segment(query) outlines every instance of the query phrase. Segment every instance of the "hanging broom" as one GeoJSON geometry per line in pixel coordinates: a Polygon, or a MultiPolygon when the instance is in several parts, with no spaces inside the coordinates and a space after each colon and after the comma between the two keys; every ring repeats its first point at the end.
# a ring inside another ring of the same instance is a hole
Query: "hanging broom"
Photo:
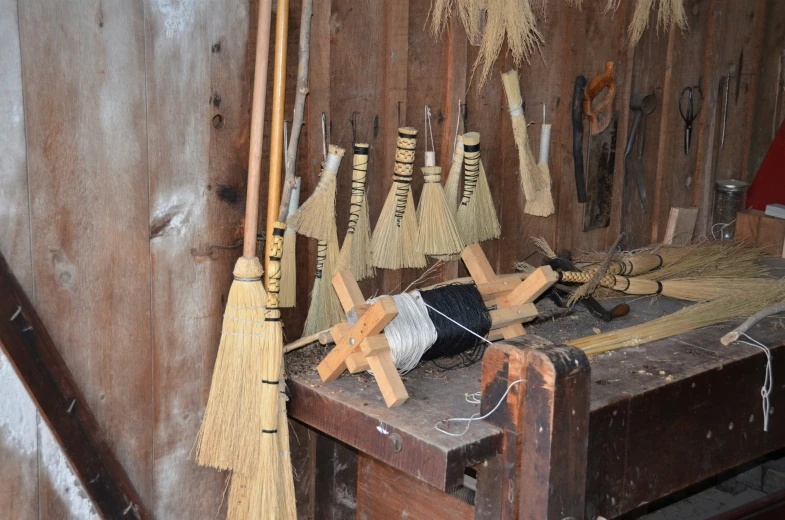
{"type": "Polygon", "coordinates": [[[311,294],[311,301],[303,331],[303,337],[331,327],[346,319],[336,293],[332,286],[332,276],[335,271],[333,267],[338,253],[337,236],[334,236],[332,240],[326,241],[319,241],[317,247],[317,261],[314,284],[311,294]]]}
{"type": "Polygon", "coordinates": [[[524,212],[533,216],[547,217],[555,212],[551,191],[551,181],[549,173],[540,169],[534,159],[528,137],[526,123],[522,108],[522,101],[518,76],[518,72],[514,69],[502,74],[502,78],[508,102],[515,140],[518,149],[520,168],[520,180],[526,201],[524,212]]]}
{"type": "MultiPolygon", "coordinates": [[[[283,245],[283,252],[281,264],[281,289],[279,306],[282,308],[291,308],[296,306],[296,231],[288,226],[285,231],[283,245]]],[[[296,177],[289,204],[289,218],[296,211],[299,205],[299,200],[301,184],[301,177],[296,177]]]]}
{"type": "Polygon", "coordinates": [[[387,269],[421,268],[426,266],[425,255],[416,247],[417,231],[416,211],[411,190],[411,184],[415,154],[417,130],[410,127],[400,127],[398,133],[393,180],[393,186],[389,193],[379,218],[371,240],[372,263],[376,267],[387,269]]]}
{"type": "MultiPolygon", "coordinates": [[[[425,165],[422,169],[424,180],[421,196],[417,210],[418,229],[417,242],[417,248],[425,254],[447,260],[455,259],[463,250],[464,246],[456,225],[454,215],[448,206],[441,182],[441,168],[436,166],[435,151],[427,151],[427,135],[430,128],[430,109],[426,106],[426,138],[425,165]]],[[[432,133],[431,140],[433,145],[432,133]]]]}
{"type": "Polygon", "coordinates": [[[452,156],[452,163],[444,188],[445,196],[448,207],[454,216],[456,215],[459,203],[459,195],[461,180],[461,175],[464,159],[464,149],[463,136],[459,135],[456,139],[454,152],[452,156]]]}
{"type": "MultiPolygon", "coordinates": [[[[654,8],[654,3],[659,3],[657,22],[657,30],[663,29],[666,33],[674,26],[678,26],[683,31],[688,29],[687,17],[684,5],[684,0],[636,0],[632,20],[628,28],[629,46],[634,47],[639,41],[643,33],[648,26],[650,13],[654,8]]],[[[621,4],[621,0],[608,0],[605,8],[603,14],[614,13],[621,4]]]]}
{"type": "Polygon", "coordinates": [[[464,184],[462,198],[456,214],[456,223],[463,242],[468,245],[499,237],[501,231],[480,154],[480,135],[474,131],[463,135],[464,161],[464,184]]]}
{"type": "Polygon", "coordinates": [[[785,302],[785,280],[773,280],[760,290],[754,291],[739,291],[708,302],[690,306],[671,314],[642,324],[619,330],[590,336],[565,342],[585,351],[587,355],[595,355],[625,347],[635,346],[680,334],[703,327],[750,316],[761,310],[773,305],[785,302]]]}
{"type": "Polygon", "coordinates": [[[256,399],[259,388],[260,353],[261,347],[260,334],[264,317],[266,296],[261,281],[263,271],[261,263],[256,256],[256,243],[259,206],[260,170],[271,15],[271,0],[261,0],[259,12],[252,108],[250,144],[243,254],[236,263],[233,273],[234,279],[229,292],[218,353],[212,379],[209,397],[197,441],[196,458],[198,464],[223,470],[230,469],[252,471],[259,458],[261,419],[256,399]]]}
{"type": "Polygon", "coordinates": [[[375,276],[375,270],[371,262],[370,235],[370,226],[366,196],[366,190],[369,144],[357,143],[354,147],[350,214],[348,230],[339,254],[335,273],[350,269],[356,281],[375,276]]]}
{"type": "Polygon", "coordinates": [[[328,149],[328,154],[324,162],[319,181],[313,193],[292,216],[287,219],[287,225],[293,228],[299,234],[320,240],[328,241],[336,232],[335,213],[336,175],[345,152],[343,148],[331,144],[328,149]]]}

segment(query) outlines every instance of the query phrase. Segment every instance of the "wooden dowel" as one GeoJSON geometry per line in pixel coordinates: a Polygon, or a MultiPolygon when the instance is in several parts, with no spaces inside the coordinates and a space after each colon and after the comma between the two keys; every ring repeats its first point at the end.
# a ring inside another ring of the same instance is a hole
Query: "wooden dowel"
{"type": "Polygon", "coordinates": [[[758,312],[750,317],[738,327],[721,338],[721,343],[726,346],[735,341],[743,334],[747,332],[750,328],[763,319],[769,316],[785,311],[785,302],[762,310],[758,312]]]}

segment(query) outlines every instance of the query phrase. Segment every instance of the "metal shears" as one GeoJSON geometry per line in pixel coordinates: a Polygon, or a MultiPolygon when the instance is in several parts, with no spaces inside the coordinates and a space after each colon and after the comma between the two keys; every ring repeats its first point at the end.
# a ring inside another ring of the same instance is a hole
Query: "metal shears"
{"type": "Polygon", "coordinates": [[[699,114],[702,108],[703,96],[701,88],[698,86],[685,87],[680,96],[679,105],[679,109],[681,116],[685,123],[684,153],[688,156],[691,142],[692,124],[699,114]],[[686,99],[686,112],[684,107],[686,99]],[[697,112],[695,109],[697,104],[697,112]]]}

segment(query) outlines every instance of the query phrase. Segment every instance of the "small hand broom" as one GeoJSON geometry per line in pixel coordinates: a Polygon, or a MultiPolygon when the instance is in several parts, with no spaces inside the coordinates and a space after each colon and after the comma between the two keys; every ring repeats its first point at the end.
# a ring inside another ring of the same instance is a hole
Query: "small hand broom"
{"type": "Polygon", "coordinates": [[[375,276],[375,270],[371,262],[370,233],[370,226],[366,196],[366,190],[369,144],[357,143],[354,147],[350,214],[348,230],[339,254],[335,271],[340,272],[349,269],[357,281],[375,276]]]}
{"type": "Polygon", "coordinates": [[[299,234],[322,241],[328,241],[336,234],[335,213],[336,181],[336,175],[345,152],[343,148],[333,145],[329,145],[328,154],[325,160],[319,181],[314,191],[298,210],[287,219],[287,225],[293,228],[299,234]]]}
{"type": "Polygon", "coordinates": [[[444,187],[445,196],[448,207],[454,216],[456,215],[459,202],[459,195],[464,158],[464,149],[463,136],[459,134],[456,138],[454,151],[452,157],[452,163],[444,187]]]}
{"type": "Polygon", "coordinates": [[[457,211],[456,222],[460,234],[464,244],[469,245],[492,239],[498,238],[501,231],[480,154],[480,135],[474,131],[463,135],[464,161],[464,185],[462,199],[457,211]]]}
{"type": "MultiPolygon", "coordinates": [[[[285,231],[283,243],[283,251],[281,263],[281,286],[279,307],[284,308],[291,308],[296,306],[296,231],[288,226],[285,231]]],[[[301,177],[295,177],[295,185],[292,189],[289,205],[289,217],[296,211],[299,205],[299,201],[301,185],[301,177]]]]}
{"type": "Polygon", "coordinates": [[[229,292],[219,348],[211,384],[210,392],[196,446],[196,459],[198,464],[223,470],[232,469],[249,472],[254,470],[260,455],[261,418],[258,407],[257,394],[260,390],[261,336],[266,296],[261,280],[263,272],[261,263],[256,256],[256,241],[259,209],[260,169],[271,18],[272,0],[261,0],[259,12],[252,108],[250,144],[243,254],[237,261],[233,272],[234,280],[229,292]]]}
{"type": "Polygon", "coordinates": [[[317,250],[317,263],[313,288],[311,294],[311,301],[303,331],[304,337],[331,327],[341,321],[345,321],[345,316],[338,298],[332,285],[332,277],[335,271],[334,267],[339,250],[337,237],[335,233],[330,241],[318,241],[317,250]]]}
{"type": "Polygon", "coordinates": [[[502,78],[508,102],[516,144],[518,148],[520,167],[520,180],[526,201],[524,213],[545,218],[555,212],[551,191],[551,179],[548,171],[543,171],[535,161],[528,138],[527,127],[522,108],[522,101],[518,76],[518,72],[514,69],[502,74],[502,78]]]}
{"type": "Polygon", "coordinates": [[[426,266],[425,255],[416,247],[417,231],[417,224],[411,186],[415,154],[417,130],[410,127],[400,127],[398,133],[393,182],[393,186],[389,193],[375,228],[371,242],[372,262],[375,267],[387,269],[421,268],[426,266]]]}

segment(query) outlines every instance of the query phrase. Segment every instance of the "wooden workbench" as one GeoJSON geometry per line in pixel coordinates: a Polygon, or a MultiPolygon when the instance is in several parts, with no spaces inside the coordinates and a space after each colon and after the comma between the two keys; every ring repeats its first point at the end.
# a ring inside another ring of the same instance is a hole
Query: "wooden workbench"
{"type": "Polygon", "coordinates": [[[718,339],[735,324],[723,324],[634,348],[628,348],[587,359],[581,351],[558,342],[590,334],[595,327],[605,331],[636,324],[677,310],[685,304],[663,298],[653,302],[647,298],[631,301],[630,316],[605,324],[582,312],[528,329],[528,335],[490,346],[481,364],[444,373],[427,364],[408,374],[404,381],[410,397],[403,407],[388,409],[368,375],[345,376],[331,383],[322,383],[316,375],[306,374],[290,378],[290,416],[302,424],[293,425],[293,458],[301,478],[298,484],[298,507],[301,518],[426,519],[482,518],[525,519],[615,517],[785,446],[785,414],[772,412],[785,404],[785,387],[777,375],[785,373],[785,332],[778,319],[766,319],[749,333],[772,349],[775,386],[771,396],[772,411],[768,433],[763,433],[760,389],[764,380],[765,356],[759,349],[737,343],[724,348],[718,339]],[[510,382],[523,378],[527,381],[513,387],[502,406],[487,420],[473,423],[468,433],[453,438],[433,428],[438,420],[489,411],[498,402],[510,382]],[[475,506],[447,494],[464,484],[464,473],[476,475],[475,506]],[[467,403],[465,394],[482,390],[482,405],[467,403]]]}

